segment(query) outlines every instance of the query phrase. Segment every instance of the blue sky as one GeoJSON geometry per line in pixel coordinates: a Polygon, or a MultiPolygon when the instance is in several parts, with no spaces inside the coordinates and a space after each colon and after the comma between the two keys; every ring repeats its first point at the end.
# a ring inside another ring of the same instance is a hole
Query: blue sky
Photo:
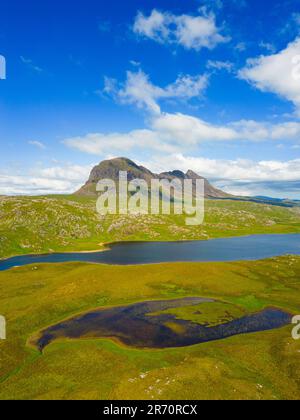
{"type": "Polygon", "coordinates": [[[6,59],[6,80],[0,80],[0,194],[30,194],[71,192],[84,182],[92,166],[105,158],[126,156],[157,171],[190,168],[207,177],[218,186],[232,193],[300,198],[300,0],[263,1],[251,0],[119,1],[79,0],[75,2],[63,1],[4,0],[1,5],[0,22],[0,54],[6,59]]]}

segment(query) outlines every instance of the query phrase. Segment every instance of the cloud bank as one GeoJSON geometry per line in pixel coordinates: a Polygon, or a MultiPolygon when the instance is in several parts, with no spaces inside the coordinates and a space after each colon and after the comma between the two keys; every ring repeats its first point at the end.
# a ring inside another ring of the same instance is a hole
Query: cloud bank
{"type": "Polygon", "coordinates": [[[57,194],[65,194],[72,193],[79,189],[88,177],[93,165],[87,165],[83,166],[77,165],[65,164],[65,165],[50,167],[33,169],[26,173],[11,175],[8,173],[3,171],[0,175],[0,195],[34,195],[57,194]]]}
{"type": "Polygon", "coordinates": [[[112,152],[115,154],[123,154],[127,152],[134,152],[139,149],[157,151],[172,153],[181,152],[189,150],[191,151],[200,146],[201,144],[211,142],[239,142],[243,141],[254,142],[270,141],[274,142],[291,141],[298,145],[300,137],[300,122],[289,122],[274,124],[267,122],[260,123],[252,120],[243,120],[229,123],[225,125],[214,125],[199,118],[179,113],[175,114],[163,113],[152,118],[148,129],[135,130],[125,133],[90,133],[85,136],[81,136],[65,139],[64,144],[74,149],[94,155],[101,155],[112,152]]]}

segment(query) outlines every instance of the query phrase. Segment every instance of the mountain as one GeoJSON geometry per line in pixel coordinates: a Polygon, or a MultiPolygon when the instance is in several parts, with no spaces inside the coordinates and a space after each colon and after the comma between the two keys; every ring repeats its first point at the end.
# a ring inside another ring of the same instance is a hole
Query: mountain
{"type": "Polygon", "coordinates": [[[198,179],[204,179],[205,191],[205,198],[230,198],[230,195],[213,187],[208,180],[202,177],[190,170],[186,173],[178,170],[156,174],[144,167],[138,165],[129,159],[125,158],[118,158],[114,159],[108,160],[102,162],[93,168],[87,182],[76,194],[88,196],[96,195],[96,186],[99,180],[104,179],[112,179],[117,183],[119,179],[119,171],[127,171],[128,175],[128,180],[130,181],[134,179],[144,179],[149,185],[152,179],[167,179],[169,180],[178,179],[182,180],[187,179],[191,179],[195,181],[198,179]]]}

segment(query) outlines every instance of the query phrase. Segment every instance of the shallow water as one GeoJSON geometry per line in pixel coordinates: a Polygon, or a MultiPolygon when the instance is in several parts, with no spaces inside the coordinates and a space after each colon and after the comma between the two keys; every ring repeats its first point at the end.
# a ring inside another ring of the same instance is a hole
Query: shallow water
{"type": "Polygon", "coordinates": [[[134,265],[173,262],[219,262],[249,260],[257,260],[285,255],[300,255],[300,234],[284,234],[282,235],[254,235],[245,237],[225,238],[206,241],[166,242],[129,242],[115,244],[111,245],[106,251],[93,253],[66,253],[43,255],[30,255],[20,256],[0,261],[0,271],[6,270],[14,267],[40,263],[83,262],[98,263],[120,265],[134,265]]]}
{"type": "Polygon", "coordinates": [[[58,339],[101,338],[114,338],[126,345],[138,348],[160,348],[183,347],[226,338],[235,335],[275,329],[291,323],[291,315],[283,311],[273,308],[269,308],[255,314],[250,315],[219,325],[210,327],[206,325],[200,325],[189,321],[178,319],[172,314],[152,314],[157,312],[172,308],[198,305],[205,302],[213,303],[214,300],[198,298],[187,298],[174,300],[144,302],[131,305],[97,310],[78,316],[57,324],[42,331],[39,337],[33,344],[41,351],[52,342],[58,339]],[[170,321],[172,326],[170,329],[170,321]]]}

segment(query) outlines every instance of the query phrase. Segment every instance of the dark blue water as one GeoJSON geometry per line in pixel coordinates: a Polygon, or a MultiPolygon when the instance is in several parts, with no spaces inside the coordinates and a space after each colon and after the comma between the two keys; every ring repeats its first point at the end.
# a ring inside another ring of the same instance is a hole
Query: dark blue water
{"type": "Polygon", "coordinates": [[[129,346],[140,348],[159,348],[182,347],[223,339],[236,335],[276,329],[291,323],[291,315],[281,310],[274,308],[268,308],[258,313],[252,314],[224,323],[214,326],[210,326],[180,319],[171,314],[158,313],[167,309],[188,306],[200,305],[205,302],[212,304],[213,300],[198,298],[185,298],[176,300],[144,302],[126,306],[99,309],[61,322],[42,331],[37,338],[33,339],[31,343],[41,351],[48,345],[58,339],[101,338],[114,338],[129,346]],[[170,322],[179,328],[170,328],[170,322]]]}
{"type": "Polygon", "coordinates": [[[280,235],[254,235],[245,237],[225,238],[206,241],[168,242],[139,242],[121,243],[115,244],[105,251],[93,253],[67,253],[43,255],[30,255],[14,257],[9,259],[0,261],[0,271],[6,270],[16,266],[22,266],[30,264],[45,263],[80,262],[96,263],[120,265],[134,265],[173,262],[219,262],[249,260],[257,260],[286,255],[300,255],[300,234],[284,234],[280,235]]]}

